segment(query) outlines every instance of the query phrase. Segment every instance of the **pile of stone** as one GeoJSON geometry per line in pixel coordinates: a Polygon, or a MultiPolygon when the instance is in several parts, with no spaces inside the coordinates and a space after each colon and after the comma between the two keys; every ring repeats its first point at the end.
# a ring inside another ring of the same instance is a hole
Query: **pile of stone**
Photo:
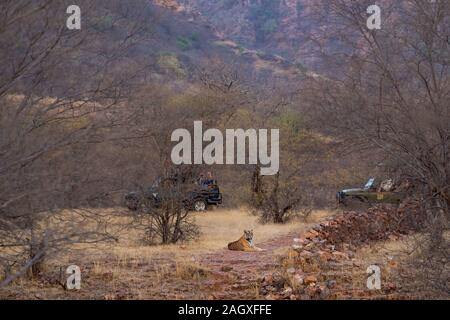
{"type": "Polygon", "coordinates": [[[292,249],[282,263],[285,271],[267,275],[263,277],[260,291],[268,299],[323,299],[342,298],[335,294],[339,289],[339,285],[347,281],[352,281],[348,274],[340,272],[347,267],[353,269],[363,263],[355,259],[355,251],[362,245],[372,242],[390,239],[394,240],[404,235],[418,230],[424,222],[424,218],[416,203],[411,202],[398,208],[384,206],[374,207],[364,212],[349,211],[333,216],[309,230],[299,238],[293,239],[292,249]]]}
{"type": "Polygon", "coordinates": [[[350,244],[358,246],[373,241],[387,240],[391,235],[400,235],[409,233],[420,229],[424,221],[424,217],[416,207],[411,204],[399,208],[385,207],[387,206],[374,207],[364,212],[345,212],[329,219],[308,231],[302,238],[303,245],[312,242],[324,242],[340,247],[344,244],[350,244]]]}

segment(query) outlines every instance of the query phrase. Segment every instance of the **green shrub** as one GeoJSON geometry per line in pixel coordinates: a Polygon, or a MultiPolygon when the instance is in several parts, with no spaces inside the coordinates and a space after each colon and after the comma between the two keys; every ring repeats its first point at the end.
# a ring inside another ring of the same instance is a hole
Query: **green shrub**
{"type": "Polygon", "coordinates": [[[274,19],[270,19],[265,22],[264,23],[261,28],[262,31],[267,34],[272,33],[277,30],[277,21],[274,19]]]}
{"type": "Polygon", "coordinates": [[[178,36],[176,40],[176,45],[177,43],[178,48],[184,51],[186,51],[192,49],[192,43],[190,39],[186,37],[180,36],[178,36]]]}
{"type": "Polygon", "coordinates": [[[178,76],[185,76],[186,72],[183,68],[176,54],[172,53],[161,53],[158,59],[158,65],[162,68],[169,72],[176,74],[178,76]]]}

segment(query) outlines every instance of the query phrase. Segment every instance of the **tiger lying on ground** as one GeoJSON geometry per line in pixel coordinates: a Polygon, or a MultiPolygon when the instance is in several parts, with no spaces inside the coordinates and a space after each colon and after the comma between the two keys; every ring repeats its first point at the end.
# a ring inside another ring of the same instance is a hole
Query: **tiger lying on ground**
{"type": "Polygon", "coordinates": [[[234,251],[244,251],[248,252],[263,251],[263,249],[254,246],[253,241],[253,230],[244,230],[244,234],[243,235],[239,240],[232,242],[228,244],[228,249],[234,251]]]}

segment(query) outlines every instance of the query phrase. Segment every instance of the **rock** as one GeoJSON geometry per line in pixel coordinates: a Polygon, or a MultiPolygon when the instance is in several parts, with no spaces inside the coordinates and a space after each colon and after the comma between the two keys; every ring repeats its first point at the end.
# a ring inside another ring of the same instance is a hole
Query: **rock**
{"type": "Polygon", "coordinates": [[[388,239],[391,241],[395,241],[399,239],[399,237],[395,235],[392,234],[388,236],[388,239]]]}
{"type": "MultiPolygon", "coordinates": [[[[287,263],[290,267],[294,261],[294,267],[286,270],[289,276],[291,286],[295,289],[296,294],[289,294],[301,299],[339,297],[339,294],[333,293],[329,290],[339,287],[336,280],[329,280],[325,283],[319,283],[317,278],[321,278],[318,274],[306,276],[298,271],[299,267],[308,272],[316,272],[317,269],[327,271],[327,264],[332,260],[331,265],[337,265],[350,263],[349,269],[352,265],[359,268],[365,266],[364,262],[355,259],[355,253],[361,245],[371,241],[396,240],[403,235],[414,230],[409,221],[418,221],[414,219],[405,219],[406,215],[412,214],[411,218],[416,218],[409,207],[403,207],[399,210],[378,206],[363,212],[350,211],[330,217],[325,221],[309,230],[299,238],[294,238],[288,258],[295,258],[287,263]],[[404,221],[399,226],[398,221],[404,221]]],[[[284,280],[277,274],[270,282],[279,292],[283,291],[285,299],[289,292],[284,292],[284,280]]],[[[393,268],[398,268],[398,264],[391,256],[387,255],[388,265],[393,268]]],[[[384,287],[388,290],[399,289],[395,285],[389,283],[384,287]]],[[[342,297],[348,297],[349,293],[343,292],[342,297]]]]}
{"type": "Polygon", "coordinates": [[[339,260],[345,260],[349,258],[348,255],[342,252],[338,251],[335,251],[332,253],[333,257],[334,257],[339,260]]]}
{"type": "Polygon", "coordinates": [[[337,281],[335,280],[328,280],[326,283],[326,284],[329,289],[333,289],[336,288],[337,284],[337,281]]]}
{"type": "Polygon", "coordinates": [[[331,253],[324,251],[320,251],[322,250],[318,251],[318,253],[319,257],[322,262],[326,262],[330,260],[331,260],[332,256],[331,253]]]}
{"type": "Polygon", "coordinates": [[[262,280],[263,284],[269,285],[273,283],[273,276],[270,274],[266,275],[265,275],[262,280]]]}
{"type": "Polygon", "coordinates": [[[305,285],[309,285],[315,283],[317,283],[317,277],[313,276],[314,275],[310,275],[304,278],[304,283],[305,285]]]}
{"type": "Polygon", "coordinates": [[[318,237],[319,233],[316,231],[312,229],[310,230],[305,234],[305,238],[311,240],[317,237],[318,237]]]}
{"type": "Polygon", "coordinates": [[[388,291],[394,291],[397,287],[395,283],[389,282],[384,285],[386,290],[386,291],[390,292],[388,291]]]}
{"type": "Polygon", "coordinates": [[[273,286],[271,285],[267,285],[265,289],[269,292],[274,292],[278,290],[273,286]]]}
{"type": "Polygon", "coordinates": [[[310,251],[306,250],[302,250],[301,254],[300,252],[300,257],[309,258],[311,258],[313,255],[310,251]]]}
{"type": "Polygon", "coordinates": [[[320,286],[319,287],[320,298],[322,299],[327,299],[330,295],[331,293],[329,289],[325,286],[322,285],[320,286]]]}
{"type": "Polygon", "coordinates": [[[310,286],[305,289],[305,294],[309,296],[309,297],[313,299],[317,297],[320,293],[320,289],[316,286],[310,286]]]}
{"type": "Polygon", "coordinates": [[[296,287],[300,287],[299,286],[303,285],[304,281],[304,277],[302,275],[298,274],[297,274],[293,276],[291,282],[292,280],[292,284],[296,287]]]}
{"type": "Polygon", "coordinates": [[[233,267],[229,266],[222,266],[220,270],[224,272],[229,272],[229,271],[233,270],[233,267]]]}
{"type": "Polygon", "coordinates": [[[277,287],[280,288],[284,287],[284,285],[286,281],[284,277],[277,273],[275,273],[274,275],[273,273],[272,285],[277,287]]]}
{"type": "Polygon", "coordinates": [[[282,294],[286,296],[290,296],[293,292],[293,289],[290,287],[286,287],[282,292],[282,294]]]}
{"type": "Polygon", "coordinates": [[[289,268],[285,271],[289,274],[294,274],[296,270],[294,269],[296,268],[289,268]]]}

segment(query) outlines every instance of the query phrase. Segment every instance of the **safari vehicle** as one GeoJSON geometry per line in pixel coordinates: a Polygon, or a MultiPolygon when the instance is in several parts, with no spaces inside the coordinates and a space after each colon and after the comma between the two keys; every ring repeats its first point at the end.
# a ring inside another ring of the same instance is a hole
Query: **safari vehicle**
{"type": "Polygon", "coordinates": [[[348,202],[348,200],[356,200],[362,202],[371,204],[374,203],[386,203],[399,204],[403,197],[401,193],[394,191],[394,184],[391,179],[382,181],[378,186],[374,178],[370,178],[367,182],[363,187],[359,188],[345,189],[337,192],[336,199],[338,204],[346,205],[348,202]]]}
{"type": "Polygon", "coordinates": [[[169,197],[181,197],[184,205],[186,209],[199,212],[207,210],[209,206],[216,206],[222,203],[222,196],[216,180],[208,180],[196,183],[192,187],[189,191],[180,193],[181,195],[172,188],[162,187],[163,183],[161,179],[157,179],[152,186],[142,191],[135,191],[128,193],[125,197],[125,203],[128,208],[133,211],[136,211],[143,207],[149,206],[160,207],[163,197],[167,199],[169,197]]]}

